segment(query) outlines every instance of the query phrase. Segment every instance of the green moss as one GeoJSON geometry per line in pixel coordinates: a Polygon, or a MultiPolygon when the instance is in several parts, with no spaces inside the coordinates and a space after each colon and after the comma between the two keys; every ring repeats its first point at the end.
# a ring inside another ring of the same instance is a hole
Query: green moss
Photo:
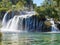
{"type": "Polygon", "coordinates": [[[7,11],[9,9],[5,8],[0,8],[0,12],[3,11],[7,11]]]}
{"type": "Polygon", "coordinates": [[[48,21],[46,21],[44,22],[47,27],[50,27],[52,24],[48,21]]]}

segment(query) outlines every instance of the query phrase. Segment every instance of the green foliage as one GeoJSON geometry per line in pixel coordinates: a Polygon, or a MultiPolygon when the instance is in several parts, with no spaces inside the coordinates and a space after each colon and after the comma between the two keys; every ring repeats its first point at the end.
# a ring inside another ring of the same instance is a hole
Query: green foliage
{"type": "Polygon", "coordinates": [[[22,10],[24,8],[24,4],[20,1],[16,4],[16,9],[18,10],[22,10]]]}
{"type": "Polygon", "coordinates": [[[3,11],[7,11],[9,9],[5,8],[0,8],[0,12],[3,11]]]}
{"type": "Polygon", "coordinates": [[[2,12],[5,12],[11,9],[14,10],[24,10],[24,7],[29,7],[27,6],[31,7],[29,6],[32,2],[32,0],[0,0],[0,18],[2,18],[5,13],[2,12]],[[16,7],[13,7],[14,6],[16,7]]]}
{"type": "Polygon", "coordinates": [[[38,7],[37,6],[36,4],[33,4],[33,8],[34,10],[38,7]]]}
{"type": "Polygon", "coordinates": [[[53,0],[57,2],[57,7],[59,7],[60,5],[60,0],[53,0]]]}
{"type": "Polygon", "coordinates": [[[26,6],[29,7],[27,6],[31,7],[29,6],[32,2],[32,0],[4,0],[0,1],[0,8],[5,8],[12,9],[12,6],[15,5],[17,10],[18,8],[20,10],[24,8],[24,6],[28,5],[26,6]]]}
{"type": "Polygon", "coordinates": [[[56,20],[60,20],[60,7],[56,6],[57,5],[53,3],[55,2],[56,4],[57,0],[55,0],[51,2],[53,2],[51,5],[47,3],[46,2],[46,5],[44,1],[43,5],[39,6],[36,8],[35,9],[36,12],[41,16],[42,15],[46,17],[53,18],[56,20]]]}
{"type": "Polygon", "coordinates": [[[5,7],[3,8],[8,8],[12,6],[12,3],[8,1],[3,1],[1,2],[0,3],[0,8],[5,7]]]}
{"type": "Polygon", "coordinates": [[[37,7],[36,10],[38,13],[42,12],[46,9],[43,7],[37,7]]]}

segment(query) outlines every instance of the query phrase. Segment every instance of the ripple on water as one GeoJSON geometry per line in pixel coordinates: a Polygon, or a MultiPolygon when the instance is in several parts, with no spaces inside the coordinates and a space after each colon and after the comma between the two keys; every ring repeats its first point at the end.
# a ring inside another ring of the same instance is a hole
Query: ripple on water
{"type": "Polygon", "coordinates": [[[60,43],[60,35],[59,37],[60,34],[51,34],[47,33],[49,34],[45,33],[41,34],[43,33],[10,33],[12,32],[8,33],[5,33],[7,32],[3,33],[3,37],[2,35],[3,39],[2,41],[3,45],[57,45],[55,44],[59,45],[60,43]],[[52,39],[53,39],[53,40],[52,41],[52,39]]]}

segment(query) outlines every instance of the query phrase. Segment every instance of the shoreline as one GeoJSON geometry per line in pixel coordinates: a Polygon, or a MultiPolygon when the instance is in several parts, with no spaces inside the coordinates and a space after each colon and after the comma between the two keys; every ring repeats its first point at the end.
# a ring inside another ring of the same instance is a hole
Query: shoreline
{"type": "Polygon", "coordinates": [[[36,33],[39,34],[37,33],[42,34],[60,34],[60,32],[21,32],[9,31],[1,31],[1,33],[32,33],[30,34],[35,33],[36,33]]]}

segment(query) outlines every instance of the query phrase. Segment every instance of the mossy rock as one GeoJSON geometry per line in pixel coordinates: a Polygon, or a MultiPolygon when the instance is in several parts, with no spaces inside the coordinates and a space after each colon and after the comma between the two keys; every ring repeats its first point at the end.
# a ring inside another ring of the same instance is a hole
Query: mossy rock
{"type": "Polygon", "coordinates": [[[51,32],[51,25],[52,25],[49,21],[45,21],[44,24],[43,30],[44,29],[43,31],[46,32],[51,32]]]}
{"type": "Polygon", "coordinates": [[[50,27],[52,24],[48,21],[46,21],[44,22],[47,27],[50,27]]]}

